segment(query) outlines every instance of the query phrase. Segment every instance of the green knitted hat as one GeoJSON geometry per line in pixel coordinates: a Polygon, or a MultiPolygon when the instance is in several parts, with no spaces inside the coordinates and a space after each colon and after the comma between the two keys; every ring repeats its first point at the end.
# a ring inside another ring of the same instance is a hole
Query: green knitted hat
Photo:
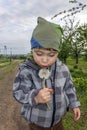
{"type": "Polygon", "coordinates": [[[38,47],[43,48],[50,48],[54,49],[58,51],[60,50],[60,46],[62,39],[62,29],[59,25],[49,22],[46,20],[40,17],[38,17],[37,22],[38,24],[34,30],[32,35],[31,42],[31,49],[38,47]]]}

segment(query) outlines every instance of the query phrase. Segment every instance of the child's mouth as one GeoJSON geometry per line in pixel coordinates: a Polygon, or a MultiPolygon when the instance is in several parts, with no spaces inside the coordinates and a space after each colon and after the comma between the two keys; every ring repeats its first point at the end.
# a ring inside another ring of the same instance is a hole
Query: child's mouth
{"type": "Polygon", "coordinates": [[[42,68],[47,68],[47,66],[42,65],[42,68]]]}

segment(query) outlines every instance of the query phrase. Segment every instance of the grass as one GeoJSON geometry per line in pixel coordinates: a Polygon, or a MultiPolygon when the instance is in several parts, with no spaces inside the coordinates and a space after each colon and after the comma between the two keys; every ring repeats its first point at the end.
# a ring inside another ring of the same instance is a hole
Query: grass
{"type": "MultiPolygon", "coordinates": [[[[82,96],[79,96],[79,100],[81,103],[81,108],[80,106],[81,112],[81,118],[78,120],[80,121],[74,122],[73,117],[74,116],[72,111],[70,109],[69,113],[68,111],[63,120],[64,122],[65,130],[87,130],[87,93],[83,93],[85,94],[82,94],[82,96]]],[[[78,92],[77,95],[79,95],[78,92]]]]}
{"type": "MultiPolygon", "coordinates": [[[[2,67],[0,71],[0,80],[4,78],[5,74],[9,73],[13,71],[16,65],[19,61],[18,60],[14,60],[14,61],[13,60],[11,64],[9,63],[7,65],[5,64],[5,66],[2,67]]],[[[7,63],[7,62],[6,62],[7,63]]],[[[4,63],[3,64],[4,64],[4,63]]]]}
{"type": "Polygon", "coordinates": [[[3,62],[5,63],[0,63],[0,68],[4,67],[10,64],[8,63],[10,62],[3,62]]]}
{"type": "MultiPolygon", "coordinates": [[[[63,119],[65,128],[65,130],[87,130],[87,91],[82,93],[82,92],[77,91],[77,95],[79,100],[81,104],[80,108],[81,110],[81,118],[78,120],[80,121],[74,122],[73,117],[73,112],[71,110],[68,112],[67,113],[63,119]]],[[[76,74],[76,71],[78,73],[80,71],[77,71],[80,70],[81,68],[81,70],[85,75],[86,80],[87,78],[87,61],[85,61],[82,59],[79,60],[78,68],[78,70],[75,70],[74,68],[75,62],[75,61],[73,58],[72,60],[70,59],[67,60],[67,65],[71,71],[71,68],[73,68],[73,70],[76,74]]],[[[76,76],[80,76],[84,78],[82,73],[79,73],[79,75],[77,74],[78,75],[76,76]]],[[[71,72],[71,76],[72,74],[74,72],[71,72]]]]}
{"type": "MultiPolygon", "coordinates": [[[[78,68],[85,70],[86,72],[87,70],[87,61],[85,61],[81,58],[79,59],[78,68]]],[[[75,66],[75,59],[68,59],[67,62],[67,66],[70,68],[75,66]]]]}

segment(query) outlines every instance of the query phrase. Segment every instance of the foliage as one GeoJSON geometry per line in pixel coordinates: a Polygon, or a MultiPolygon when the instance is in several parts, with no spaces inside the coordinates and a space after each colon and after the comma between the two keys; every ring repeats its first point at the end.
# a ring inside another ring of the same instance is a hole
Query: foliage
{"type": "Polygon", "coordinates": [[[87,92],[87,79],[86,79],[82,77],[78,78],[73,78],[73,80],[75,84],[77,91],[82,93],[87,92]]]}
{"type": "MultiPolygon", "coordinates": [[[[85,41],[86,43],[87,41],[87,24],[85,24],[81,26],[78,28],[78,31],[80,31],[82,37],[85,41]]],[[[87,44],[86,45],[87,47],[87,44]]]]}
{"type": "Polygon", "coordinates": [[[74,83],[76,87],[76,89],[77,95],[81,104],[81,108],[80,106],[81,112],[81,117],[79,121],[78,122],[74,122],[73,119],[73,115],[72,111],[69,111],[65,117],[64,120],[65,130],[69,129],[72,130],[86,130],[87,128],[87,124],[86,126],[87,122],[87,81],[86,77],[85,79],[82,77],[78,78],[73,78],[74,83]]]}
{"type": "Polygon", "coordinates": [[[4,57],[1,53],[0,55],[0,59],[4,57]]]}
{"type": "Polygon", "coordinates": [[[8,63],[10,62],[2,62],[4,63],[0,63],[0,68],[4,67],[10,64],[8,63]]]}
{"type": "Polygon", "coordinates": [[[85,49],[84,49],[87,44],[87,36],[86,38],[87,33],[85,32],[87,32],[86,28],[87,30],[87,25],[81,26],[79,24],[79,20],[76,24],[74,20],[75,19],[68,19],[68,21],[65,21],[65,26],[63,28],[63,32],[64,30],[63,35],[61,47],[61,50],[59,56],[60,59],[64,59],[63,60],[66,64],[66,60],[70,54],[72,56],[76,59],[76,63],[77,65],[79,61],[78,61],[81,54],[82,53],[83,53],[85,49]]]}
{"type": "Polygon", "coordinates": [[[5,65],[7,66],[5,68],[3,65],[4,69],[0,68],[1,69],[0,74],[0,80],[4,78],[5,74],[6,74],[13,71],[15,66],[19,63],[17,62],[21,62],[21,60],[16,60],[12,61],[12,64],[5,65]]]}
{"type": "Polygon", "coordinates": [[[84,60],[87,61],[87,50],[86,48],[84,55],[84,60]]]}
{"type": "Polygon", "coordinates": [[[64,42],[61,43],[61,49],[59,55],[58,54],[59,59],[61,59],[65,64],[66,62],[66,60],[69,56],[69,50],[70,48],[68,44],[64,41],[64,42]]]}
{"type": "Polygon", "coordinates": [[[87,25],[81,26],[79,24],[79,22],[78,22],[75,24],[74,18],[73,20],[68,17],[71,16],[72,16],[79,12],[79,13],[83,10],[84,10],[85,7],[87,7],[87,5],[77,1],[78,0],[71,0],[68,2],[74,3],[78,6],[71,8],[72,9],[62,11],[52,17],[52,19],[53,19],[59,15],[64,14],[65,16],[60,19],[65,21],[65,26],[63,28],[64,31],[63,36],[63,41],[61,45],[61,50],[59,56],[59,58],[63,60],[66,64],[66,59],[68,58],[69,54],[73,55],[76,59],[76,64],[78,64],[79,55],[83,52],[81,51],[84,51],[85,44],[87,44],[87,25]],[[68,20],[67,20],[64,18],[68,18],[68,20]]]}
{"type": "Polygon", "coordinates": [[[85,72],[82,70],[78,69],[74,69],[74,71],[72,73],[72,77],[76,78],[76,77],[80,78],[81,76],[85,78],[87,74],[87,72],[85,72]]]}
{"type": "Polygon", "coordinates": [[[74,116],[72,111],[70,109],[67,113],[63,120],[65,128],[65,130],[86,130],[87,128],[87,62],[82,59],[80,59],[80,61],[78,65],[78,69],[75,65],[74,60],[73,58],[71,61],[70,57],[67,61],[67,65],[69,66],[71,74],[73,78],[73,82],[74,82],[76,88],[77,96],[81,104],[80,108],[81,110],[81,117],[79,121],[78,122],[74,122],[73,117],[74,116]]]}
{"type": "Polygon", "coordinates": [[[2,55],[0,55],[0,63],[5,62],[7,62],[9,59],[6,57],[2,55]]]}

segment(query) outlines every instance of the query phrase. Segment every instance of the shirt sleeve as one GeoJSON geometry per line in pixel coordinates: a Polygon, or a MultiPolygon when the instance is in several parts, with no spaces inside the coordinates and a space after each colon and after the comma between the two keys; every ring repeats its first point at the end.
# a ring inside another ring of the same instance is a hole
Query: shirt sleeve
{"type": "Polygon", "coordinates": [[[74,84],[72,80],[72,78],[70,72],[68,70],[68,78],[66,79],[65,88],[64,86],[65,92],[69,100],[69,108],[72,108],[70,109],[77,107],[81,106],[80,105],[80,103],[77,98],[76,91],[74,84]]]}
{"type": "Polygon", "coordinates": [[[34,97],[38,94],[38,90],[34,87],[31,77],[31,75],[26,73],[26,71],[24,70],[20,71],[19,71],[15,78],[13,85],[13,97],[19,102],[23,104],[30,104],[28,105],[32,106],[36,105],[36,103],[34,99],[34,97]]]}

